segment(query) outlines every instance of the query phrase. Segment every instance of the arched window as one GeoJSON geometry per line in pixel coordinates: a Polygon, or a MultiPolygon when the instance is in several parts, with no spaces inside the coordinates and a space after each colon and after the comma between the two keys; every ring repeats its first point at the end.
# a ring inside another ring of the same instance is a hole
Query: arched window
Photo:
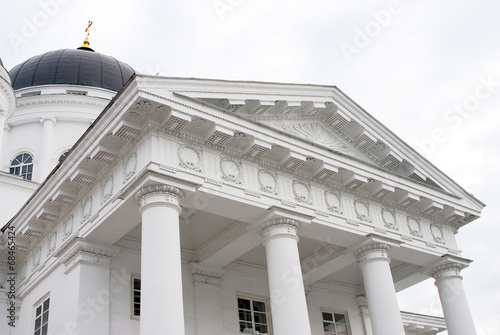
{"type": "Polygon", "coordinates": [[[31,155],[27,153],[23,153],[18,155],[12,160],[9,173],[12,174],[21,176],[23,179],[30,180],[32,179],[33,165],[33,160],[31,155]]]}

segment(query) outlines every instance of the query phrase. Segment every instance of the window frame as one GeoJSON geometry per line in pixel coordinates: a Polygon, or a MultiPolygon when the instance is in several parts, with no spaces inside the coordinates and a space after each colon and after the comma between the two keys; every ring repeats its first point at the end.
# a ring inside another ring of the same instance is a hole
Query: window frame
{"type": "Polygon", "coordinates": [[[9,174],[14,175],[20,177],[24,180],[27,180],[32,181],[33,179],[34,165],[34,155],[27,151],[22,151],[14,156],[10,161],[9,164],[9,174]],[[23,161],[25,160],[24,155],[28,155],[31,159],[31,162],[27,164],[23,161]],[[31,170],[28,174],[25,170],[25,172],[23,172],[23,167],[26,167],[28,170],[31,165],[31,170]],[[18,168],[20,173],[16,173],[11,170],[16,168],[18,168]],[[13,164],[15,160],[20,163],[16,165],[13,165],[13,164]],[[18,159],[19,156],[21,156],[21,160],[18,159]],[[25,174],[26,178],[22,176],[25,174]],[[29,174],[29,178],[27,178],[28,176],[29,174]]]}
{"type": "Polygon", "coordinates": [[[320,308],[321,316],[321,325],[323,330],[323,334],[326,335],[335,335],[337,331],[333,332],[329,332],[325,331],[324,326],[324,322],[330,322],[335,324],[335,321],[332,322],[328,320],[324,320],[323,313],[328,313],[332,315],[332,319],[335,320],[335,314],[342,315],[343,315],[346,323],[347,335],[352,335],[348,313],[347,311],[334,309],[326,308],[320,308]]]}
{"type": "Polygon", "coordinates": [[[33,306],[33,320],[32,324],[33,326],[32,330],[32,334],[37,335],[42,333],[43,326],[47,325],[46,334],[49,334],[50,308],[51,310],[50,294],[46,294],[44,297],[37,301],[33,306]],[[44,317],[43,318],[44,314],[47,314],[47,318],[46,322],[43,321],[44,317]],[[38,308],[42,308],[41,309],[40,315],[37,315],[38,308]],[[37,328],[37,321],[40,317],[40,324],[37,328]],[[48,305],[45,310],[45,304],[48,300],[48,305]]]}
{"type": "MultiPolygon", "coordinates": [[[[139,315],[137,315],[136,316],[134,306],[135,308],[134,294],[136,291],[134,284],[136,279],[137,280],[141,283],[142,286],[141,278],[140,274],[131,273],[130,296],[130,315],[131,319],[136,320],[140,320],[140,310],[141,302],[139,301],[139,315]]],[[[139,289],[139,299],[141,298],[141,289],[139,289]]]]}
{"type": "Polygon", "coordinates": [[[261,333],[263,334],[272,335],[272,317],[270,307],[270,302],[269,298],[260,296],[241,293],[236,293],[236,308],[237,320],[238,334],[246,334],[239,331],[241,320],[240,321],[239,311],[240,309],[238,305],[238,299],[243,299],[251,301],[252,325],[252,331],[255,331],[255,323],[253,305],[253,301],[262,302],[265,304],[266,312],[265,310],[266,319],[267,323],[266,324],[268,329],[267,333],[261,333]]]}

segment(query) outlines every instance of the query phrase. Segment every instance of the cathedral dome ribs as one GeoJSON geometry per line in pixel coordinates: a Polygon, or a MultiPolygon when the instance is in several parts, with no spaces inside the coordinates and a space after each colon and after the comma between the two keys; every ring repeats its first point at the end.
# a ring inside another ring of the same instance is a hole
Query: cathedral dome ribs
{"type": "Polygon", "coordinates": [[[113,91],[118,92],[136,72],[128,65],[110,56],[87,50],[77,49],[60,49],[35,56],[22,63],[14,67],[9,73],[14,90],[41,85],[55,85],[59,84],[68,85],[88,86],[106,89],[113,91]]]}

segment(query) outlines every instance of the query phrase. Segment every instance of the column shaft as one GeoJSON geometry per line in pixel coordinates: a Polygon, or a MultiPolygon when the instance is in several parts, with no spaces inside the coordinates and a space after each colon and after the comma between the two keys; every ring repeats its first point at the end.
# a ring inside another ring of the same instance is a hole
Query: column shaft
{"type": "Polygon", "coordinates": [[[299,334],[304,335],[311,334],[307,305],[306,301],[297,243],[298,239],[296,232],[300,225],[298,222],[288,219],[275,219],[265,224],[262,228],[262,233],[266,250],[266,254],[273,324],[273,335],[280,335],[299,334]]]}
{"type": "Polygon", "coordinates": [[[136,196],[140,200],[142,217],[141,266],[141,312],[140,335],[161,334],[177,334],[181,335],[185,333],[182,286],[182,274],[179,227],[180,202],[182,198],[182,192],[176,188],[166,185],[154,185],[142,189],[136,196]]]}
{"type": "Polygon", "coordinates": [[[389,265],[390,261],[388,254],[391,246],[381,243],[374,243],[360,248],[356,253],[362,271],[363,279],[373,332],[374,335],[403,335],[405,334],[392,276],[389,265]]]}
{"type": "Polygon", "coordinates": [[[436,280],[435,285],[437,286],[448,332],[451,335],[458,335],[462,334],[473,335],[477,334],[474,323],[466,297],[462,281],[462,277],[459,274],[463,266],[457,263],[448,263],[437,267],[432,271],[432,275],[436,280]]]}

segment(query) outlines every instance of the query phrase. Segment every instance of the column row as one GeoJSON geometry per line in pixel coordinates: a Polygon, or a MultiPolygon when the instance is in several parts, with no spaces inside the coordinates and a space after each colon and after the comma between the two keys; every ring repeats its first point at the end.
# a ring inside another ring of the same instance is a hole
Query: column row
{"type": "MultiPolygon", "coordinates": [[[[171,185],[153,185],[142,188],[136,195],[142,217],[141,284],[141,334],[184,334],[184,325],[179,225],[180,204],[184,196],[182,191],[171,185]]],[[[260,225],[260,231],[266,251],[268,277],[274,335],[300,334],[305,335],[311,334],[300,260],[297,244],[299,239],[297,232],[302,226],[295,220],[287,218],[277,218],[260,225]]],[[[398,244],[386,239],[374,237],[353,251],[362,273],[373,335],[405,335],[391,271],[389,254],[392,248],[398,244]]],[[[431,274],[436,280],[445,316],[449,334],[476,334],[459,273],[463,266],[456,262],[447,262],[432,269],[431,274]]]]}

